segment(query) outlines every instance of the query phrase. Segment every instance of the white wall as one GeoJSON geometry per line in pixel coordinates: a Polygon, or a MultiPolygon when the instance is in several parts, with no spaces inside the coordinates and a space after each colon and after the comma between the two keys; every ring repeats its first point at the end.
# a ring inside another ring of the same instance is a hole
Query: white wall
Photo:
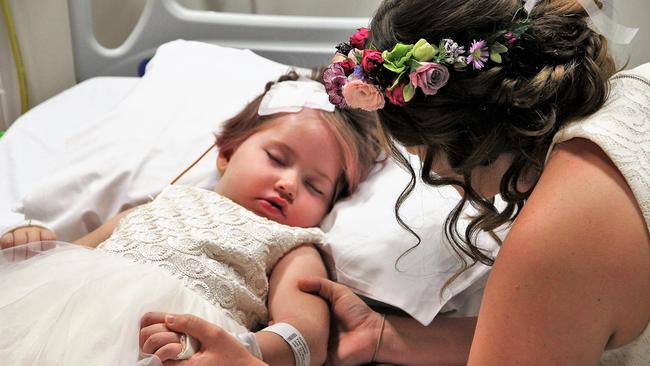
{"type": "Polygon", "coordinates": [[[0,106],[0,130],[4,130],[9,127],[10,122],[16,119],[20,114],[20,97],[18,91],[18,80],[16,74],[16,70],[4,21],[4,17],[0,17],[0,84],[0,91],[1,95],[0,106]]]}
{"type": "Polygon", "coordinates": [[[613,14],[613,19],[617,22],[627,26],[640,28],[636,36],[630,45],[625,47],[616,45],[610,47],[615,53],[618,62],[621,66],[629,59],[628,68],[634,67],[644,63],[650,62],[650,31],[650,0],[615,0],[613,3],[615,7],[613,14]]]}
{"type": "Polygon", "coordinates": [[[11,0],[10,4],[12,11],[27,77],[27,83],[29,92],[30,106],[36,105],[62,90],[74,85],[74,69],[71,48],[67,4],[66,0],[11,0]]]}

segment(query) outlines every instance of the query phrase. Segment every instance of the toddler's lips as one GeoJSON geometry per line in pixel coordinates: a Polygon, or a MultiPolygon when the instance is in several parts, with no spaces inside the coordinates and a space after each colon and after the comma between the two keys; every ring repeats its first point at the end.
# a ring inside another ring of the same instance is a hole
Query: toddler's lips
{"type": "Polygon", "coordinates": [[[278,204],[272,200],[268,199],[260,199],[258,201],[262,216],[266,217],[275,221],[285,218],[285,214],[282,206],[278,204]]]}

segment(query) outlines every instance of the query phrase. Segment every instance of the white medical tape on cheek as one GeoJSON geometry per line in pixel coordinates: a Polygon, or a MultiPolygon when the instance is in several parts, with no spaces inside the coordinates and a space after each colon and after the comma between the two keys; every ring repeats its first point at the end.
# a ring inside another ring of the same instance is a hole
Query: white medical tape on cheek
{"type": "Polygon", "coordinates": [[[593,0],[577,0],[579,2],[588,14],[596,31],[606,37],[610,41],[619,44],[629,44],[640,28],[631,28],[617,23],[605,15],[601,9],[596,4],[593,0]]]}
{"type": "Polygon", "coordinates": [[[293,352],[296,366],[309,366],[310,362],[310,350],[308,344],[300,332],[296,328],[289,324],[285,323],[277,323],[261,330],[261,331],[272,332],[282,337],[289,345],[293,352]]]}
{"type": "Polygon", "coordinates": [[[260,104],[258,111],[258,115],[262,116],[271,115],[277,113],[293,113],[298,112],[305,107],[313,109],[323,110],[329,112],[333,112],[335,108],[330,102],[324,87],[321,83],[308,79],[301,79],[294,81],[285,81],[275,83],[264,96],[260,104]]]}

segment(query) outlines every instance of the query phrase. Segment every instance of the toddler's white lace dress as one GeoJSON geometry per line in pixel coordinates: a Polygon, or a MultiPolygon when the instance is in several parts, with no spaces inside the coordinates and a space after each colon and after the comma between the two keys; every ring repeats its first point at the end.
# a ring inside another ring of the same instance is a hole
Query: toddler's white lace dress
{"type": "MultiPolygon", "coordinates": [[[[291,249],[304,243],[320,243],[323,239],[323,233],[317,228],[304,229],[286,226],[259,216],[214,192],[188,186],[168,186],[153,202],[140,206],[121,220],[110,238],[94,250],[67,243],[56,243],[56,248],[43,251],[25,260],[12,260],[16,250],[0,250],[0,365],[62,365],[137,365],[139,358],[138,339],[140,318],[147,311],[192,313],[221,326],[234,334],[242,333],[267,320],[266,298],[268,291],[268,275],[278,260],[291,249]]],[[[152,360],[145,357],[139,364],[146,364],[152,360]]]]}

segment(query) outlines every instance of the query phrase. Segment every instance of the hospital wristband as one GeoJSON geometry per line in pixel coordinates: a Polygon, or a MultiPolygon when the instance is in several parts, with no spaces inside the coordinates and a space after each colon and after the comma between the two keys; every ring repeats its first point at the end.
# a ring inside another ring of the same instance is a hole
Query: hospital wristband
{"type": "Polygon", "coordinates": [[[293,352],[296,366],[309,366],[310,362],[310,350],[308,344],[300,332],[293,326],[287,323],[277,323],[261,330],[261,331],[272,332],[282,337],[290,346],[293,352]]]}

